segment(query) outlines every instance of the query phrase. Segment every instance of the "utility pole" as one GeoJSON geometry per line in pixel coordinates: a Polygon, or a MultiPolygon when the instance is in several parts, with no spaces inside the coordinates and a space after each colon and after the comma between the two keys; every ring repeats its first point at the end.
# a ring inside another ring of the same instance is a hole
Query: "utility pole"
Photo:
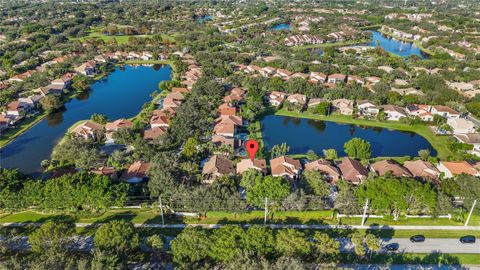
{"type": "Polygon", "coordinates": [[[268,198],[265,198],[265,205],[264,210],[265,208],[264,213],[264,224],[265,226],[267,222],[268,206],[268,198]]]}
{"type": "Polygon", "coordinates": [[[464,226],[468,226],[468,223],[475,207],[477,202],[477,200],[474,200],[473,204],[470,211],[464,226]]]}
{"type": "Polygon", "coordinates": [[[364,226],[365,221],[368,207],[368,197],[365,202],[364,210],[362,218],[361,226],[364,226]]]}
{"type": "Polygon", "coordinates": [[[162,225],[164,225],[164,218],[163,207],[161,199],[161,196],[159,196],[159,200],[160,208],[161,213],[162,225]]]}

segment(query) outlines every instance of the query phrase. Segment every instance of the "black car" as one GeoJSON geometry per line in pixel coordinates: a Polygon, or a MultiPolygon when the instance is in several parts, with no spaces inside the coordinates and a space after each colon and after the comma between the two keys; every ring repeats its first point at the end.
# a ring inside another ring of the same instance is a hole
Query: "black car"
{"type": "Polygon", "coordinates": [[[472,244],[476,242],[476,237],[472,235],[466,235],[468,236],[464,236],[460,238],[460,242],[463,243],[467,243],[472,244]]]}
{"type": "Polygon", "coordinates": [[[385,247],[386,250],[391,251],[397,251],[399,248],[399,244],[397,243],[389,243],[391,244],[387,244],[385,247]]]}
{"type": "Polygon", "coordinates": [[[414,243],[417,242],[424,242],[425,240],[425,236],[421,235],[415,235],[411,237],[410,236],[410,241],[414,243]]]}

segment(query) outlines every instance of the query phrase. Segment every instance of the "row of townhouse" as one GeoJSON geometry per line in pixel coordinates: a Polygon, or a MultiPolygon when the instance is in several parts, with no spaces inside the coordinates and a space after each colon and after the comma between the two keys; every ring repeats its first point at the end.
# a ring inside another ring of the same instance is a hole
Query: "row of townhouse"
{"type": "MultiPolygon", "coordinates": [[[[392,160],[381,160],[365,166],[360,161],[347,157],[339,161],[332,161],[321,159],[305,163],[299,160],[286,156],[280,156],[269,161],[270,167],[270,174],[275,177],[283,177],[292,181],[298,178],[302,171],[318,171],[328,182],[335,183],[341,179],[351,183],[357,185],[368,179],[369,174],[373,172],[377,175],[381,176],[408,177],[420,180],[429,180],[438,184],[442,173],[444,177],[448,178],[463,174],[479,176],[478,166],[462,161],[441,162],[435,165],[430,162],[421,160],[417,160],[405,161],[402,165],[392,160]]],[[[203,165],[202,173],[205,179],[204,183],[210,184],[218,178],[227,175],[240,175],[247,171],[252,169],[260,172],[265,175],[268,174],[267,161],[263,159],[256,159],[252,160],[248,158],[242,159],[236,164],[225,156],[221,155],[213,155],[203,165]]]]}
{"type": "Polygon", "coordinates": [[[420,40],[421,38],[421,36],[417,34],[413,34],[401,31],[394,28],[388,26],[382,25],[381,30],[395,37],[400,38],[414,40],[420,40]]]}
{"type": "Polygon", "coordinates": [[[440,52],[446,53],[452,57],[453,58],[457,60],[465,60],[465,54],[459,53],[447,48],[440,46],[438,46],[434,49],[440,52]]]}
{"type": "Polygon", "coordinates": [[[285,38],[284,42],[286,46],[299,46],[307,44],[321,44],[325,42],[326,41],[322,38],[318,36],[312,35],[304,34],[302,35],[295,35],[285,38]]]}
{"type": "Polygon", "coordinates": [[[35,112],[38,107],[41,100],[48,95],[53,94],[62,94],[70,85],[72,81],[75,74],[68,72],[58,79],[51,81],[49,85],[37,88],[33,90],[33,94],[26,97],[21,97],[16,100],[11,102],[7,105],[5,109],[0,115],[0,131],[4,130],[15,125],[27,115],[35,112]]]}
{"type": "Polygon", "coordinates": [[[327,86],[332,87],[337,84],[342,83],[357,83],[363,85],[365,84],[370,85],[374,85],[382,80],[380,77],[371,76],[364,78],[354,75],[346,75],[338,73],[331,74],[327,75],[320,72],[310,72],[309,74],[303,73],[294,73],[288,70],[284,69],[276,68],[268,66],[263,68],[255,65],[247,65],[239,64],[235,66],[235,70],[250,74],[258,74],[264,77],[279,77],[284,80],[288,80],[296,78],[301,78],[307,80],[312,83],[325,83],[327,86]]]}

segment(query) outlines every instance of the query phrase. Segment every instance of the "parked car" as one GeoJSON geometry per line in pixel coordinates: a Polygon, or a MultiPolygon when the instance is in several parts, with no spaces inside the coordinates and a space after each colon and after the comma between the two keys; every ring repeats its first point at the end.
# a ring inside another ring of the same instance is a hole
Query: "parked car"
{"type": "Polygon", "coordinates": [[[391,251],[397,251],[399,248],[399,244],[397,243],[389,243],[391,244],[387,244],[385,247],[386,250],[391,251]]]}
{"type": "Polygon", "coordinates": [[[466,244],[464,243],[472,244],[476,242],[476,237],[472,235],[466,235],[468,236],[464,236],[460,238],[460,242],[466,244]]]}
{"type": "Polygon", "coordinates": [[[421,235],[415,235],[411,237],[410,236],[410,241],[413,243],[420,242],[424,242],[425,240],[425,236],[421,235]]]}

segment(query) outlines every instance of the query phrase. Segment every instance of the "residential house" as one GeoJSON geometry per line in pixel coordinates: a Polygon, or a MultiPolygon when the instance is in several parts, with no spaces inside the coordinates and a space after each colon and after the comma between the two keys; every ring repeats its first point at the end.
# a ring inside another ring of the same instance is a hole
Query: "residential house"
{"type": "Polygon", "coordinates": [[[76,73],[88,76],[93,76],[96,70],[96,62],[94,61],[89,61],[75,68],[75,71],[76,73]]]}
{"type": "Polygon", "coordinates": [[[223,156],[219,155],[214,155],[208,159],[204,165],[201,173],[205,176],[203,183],[209,184],[213,182],[215,179],[224,175],[230,175],[235,173],[235,168],[233,162],[223,156]]]}
{"type": "Polygon", "coordinates": [[[290,77],[292,74],[293,73],[289,71],[284,69],[277,69],[277,71],[275,75],[279,75],[278,76],[286,79],[290,78],[290,77]]]}
{"type": "Polygon", "coordinates": [[[106,137],[108,142],[113,142],[112,134],[120,128],[129,129],[133,128],[133,124],[130,120],[124,119],[119,119],[112,122],[110,122],[106,123],[105,127],[106,133],[106,137]]]}
{"type": "Polygon", "coordinates": [[[157,126],[144,130],[143,139],[151,143],[153,141],[162,135],[166,133],[168,128],[164,126],[157,126]]]}
{"type": "Polygon", "coordinates": [[[118,171],[115,168],[111,167],[101,167],[93,169],[92,168],[91,172],[99,175],[111,177],[111,178],[115,179],[119,176],[117,176],[118,171]]]}
{"type": "Polygon", "coordinates": [[[147,172],[150,167],[150,163],[148,163],[141,161],[137,161],[130,165],[127,171],[123,176],[123,178],[126,182],[131,183],[138,183],[142,182],[148,178],[147,173],[147,172]]]}
{"type": "Polygon", "coordinates": [[[368,171],[359,161],[346,157],[345,157],[339,165],[338,163],[338,169],[339,167],[343,179],[357,185],[367,178],[368,176],[368,171]]]}
{"type": "Polygon", "coordinates": [[[446,118],[458,118],[460,117],[460,113],[453,109],[447,106],[440,105],[436,105],[431,107],[431,113],[435,115],[439,115],[446,118]]]}
{"type": "Polygon", "coordinates": [[[361,77],[353,75],[349,75],[348,78],[348,83],[352,83],[354,82],[362,85],[366,83],[364,81],[361,77]]]}
{"type": "Polygon", "coordinates": [[[75,127],[72,131],[73,134],[82,138],[87,139],[93,139],[97,138],[99,132],[103,130],[103,126],[99,124],[88,120],[84,122],[75,127]]]}
{"type": "Polygon", "coordinates": [[[61,77],[62,78],[56,79],[52,81],[51,82],[52,85],[56,85],[60,86],[64,89],[70,86],[73,80],[73,74],[71,73],[66,73],[66,74],[61,77]]]}
{"type": "Polygon", "coordinates": [[[328,75],[328,80],[327,78],[328,83],[330,83],[337,84],[341,82],[345,82],[346,78],[346,76],[342,74],[330,74],[332,75],[328,75]]]}
{"type": "Polygon", "coordinates": [[[431,110],[431,106],[427,105],[415,104],[411,104],[406,106],[405,111],[410,117],[418,117],[423,121],[433,121],[433,114],[429,111],[431,110]]]}
{"type": "Polygon", "coordinates": [[[232,106],[228,103],[224,103],[220,105],[218,109],[220,115],[223,116],[236,115],[237,111],[236,107],[232,106]]]}
{"type": "Polygon", "coordinates": [[[465,161],[442,161],[437,165],[437,169],[442,173],[444,173],[445,178],[452,178],[452,177],[457,175],[464,174],[478,176],[479,174],[477,170],[469,163],[465,161]]]}
{"type": "Polygon", "coordinates": [[[40,96],[45,97],[48,95],[53,94],[59,95],[63,93],[63,92],[64,87],[60,85],[49,84],[51,85],[44,86],[33,90],[33,92],[38,93],[40,96]]]}
{"type": "Polygon", "coordinates": [[[412,176],[410,172],[405,168],[399,164],[394,161],[390,160],[382,160],[374,163],[370,166],[372,170],[376,172],[379,176],[384,176],[387,174],[389,174],[396,177],[410,177],[412,176]]]}
{"type": "Polygon", "coordinates": [[[337,112],[343,115],[352,115],[354,111],[354,107],[353,106],[354,102],[352,100],[344,99],[337,99],[332,101],[331,106],[334,112],[337,112]]]}
{"type": "Polygon", "coordinates": [[[302,168],[301,164],[299,160],[296,160],[286,156],[281,156],[270,160],[270,164],[272,176],[279,177],[285,177],[289,179],[295,179],[299,175],[300,171],[302,168]]]}
{"type": "Polygon", "coordinates": [[[320,160],[313,161],[306,164],[305,165],[305,171],[316,171],[320,172],[323,177],[327,180],[334,183],[341,177],[341,175],[339,171],[336,167],[332,165],[332,163],[328,161],[323,159],[318,159],[320,160]]]}
{"type": "Polygon", "coordinates": [[[383,108],[383,110],[385,114],[386,120],[394,121],[398,121],[403,118],[407,117],[407,114],[403,108],[393,105],[384,105],[383,108]]]}
{"type": "Polygon", "coordinates": [[[370,116],[377,116],[380,110],[378,106],[371,102],[367,100],[363,100],[365,101],[358,101],[357,103],[357,107],[359,111],[360,114],[370,116]]]}
{"type": "Polygon", "coordinates": [[[260,74],[265,77],[268,77],[275,74],[276,70],[275,68],[271,67],[265,67],[260,70],[260,74]]]}
{"type": "Polygon", "coordinates": [[[324,99],[316,98],[310,98],[308,102],[308,108],[316,107],[318,105],[323,102],[328,102],[324,99]]]}
{"type": "Polygon", "coordinates": [[[476,129],[476,125],[471,121],[467,119],[463,118],[449,118],[447,119],[447,123],[452,129],[452,134],[459,134],[474,133],[476,132],[475,127],[476,129]]]}
{"type": "Polygon", "coordinates": [[[398,93],[403,96],[412,95],[423,96],[424,94],[423,92],[414,88],[410,87],[408,88],[391,88],[391,91],[394,92],[398,93]]]}
{"type": "Polygon", "coordinates": [[[42,96],[40,95],[30,95],[30,96],[23,98],[19,98],[18,100],[22,106],[23,106],[29,110],[35,108],[38,103],[42,98],[42,96]]]}
{"type": "Polygon", "coordinates": [[[467,144],[473,145],[473,149],[470,152],[478,156],[480,156],[480,133],[467,133],[465,134],[455,134],[454,136],[459,142],[467,144]]]}
{"type": "Polygon", "coordinates": [[[292,74],[289,78],[289,79],[300,78],[306,80],[309,78],[309,75],[304,73],[296,73],[292,74]]]}
{"type": "Polygon", "coordinates": [[[150,124],[152,128],[157,127],[167,127],[169,126],[172,115],[162,110],[155,110],[150,120],[150,124]]]}
{"type": "Polygon", "coordinates": [[[306,102],[307,97],[305,95],[301,94],[294,94],[287,97],[287,101],[290,103],[303,106],[306,102]]]}
{"type": "Polygon", "coordinates": [[[325,74],[318,72],[311,72],[310,75],[310,79],[316,82],[324,83],[326,80],[327,76],[325,74]]]}
{"type": "Polygon", "coordinates": [[[277,107],[280,106],[287,96],[287,94],[282,92],[274,91],[268,95],[268,100],[270,105],[277,107]]]}
{"type": "Polygon", "coordinates": [[[369,84],[374,85],[382,80],[381,79],[381,78],[373,76],[368,76],[370,77],[366,77],[366,80],[369,84]]]}
{"type": "Polygon", "coordinates": [[[230,149],[235,149],[239,147],[240,145],[240,140],[237,139],[231,136],[226,137],[221,135],[218,135],[214,134],[211,140],[213,144],[217,147],[219,147],[226,146],[232,148],[230,149]]]}
{"type": "Polygon", "coordinates": [[[228,103],[239,102],[243,101],[245,93],[245,90],[242,89],[237,87],[237,88],[232,89],[230,94],[224,97],[223,101],[228,103]]]}
{"type": "Polygon", "coordinates": [[[416,160],[414,161],[405,161],[403,165],[403,166],[409,170],[413,177],[418,178],[425,179],[438,180],[438,179],[440,175],[440,171],[431,163],[427,161],[420,160],[416,160]]]}
{"type": "Polygon", "coordinates": [[[234,138],[236,131],[236,127],[234,124],[226,123],[218,123],[213,127],[215,128],[213,130],[214,134],[226,137],[234,138]]]}
{"type": "Polygon", "coordinates": [[[267,171],[266,162],[264,159],[254,159],[253,161],[249,158],[245,158],[247,159],[242,159],[238,164],[237,162],[237,166],[236,170],[237,174],[242,174],[246,171],[252,169],[260,171],[261,173],[265,175],[267,171]]]}
{"type": "Polygon", "coordinates": [[[6,105],[6,114],[8,115],[15,116],[19,116],[23,114],[29,108],[25,105],[27,104],[21,103],[21,102],[17,100],[18,101],[13,101],[6,105]]]}

